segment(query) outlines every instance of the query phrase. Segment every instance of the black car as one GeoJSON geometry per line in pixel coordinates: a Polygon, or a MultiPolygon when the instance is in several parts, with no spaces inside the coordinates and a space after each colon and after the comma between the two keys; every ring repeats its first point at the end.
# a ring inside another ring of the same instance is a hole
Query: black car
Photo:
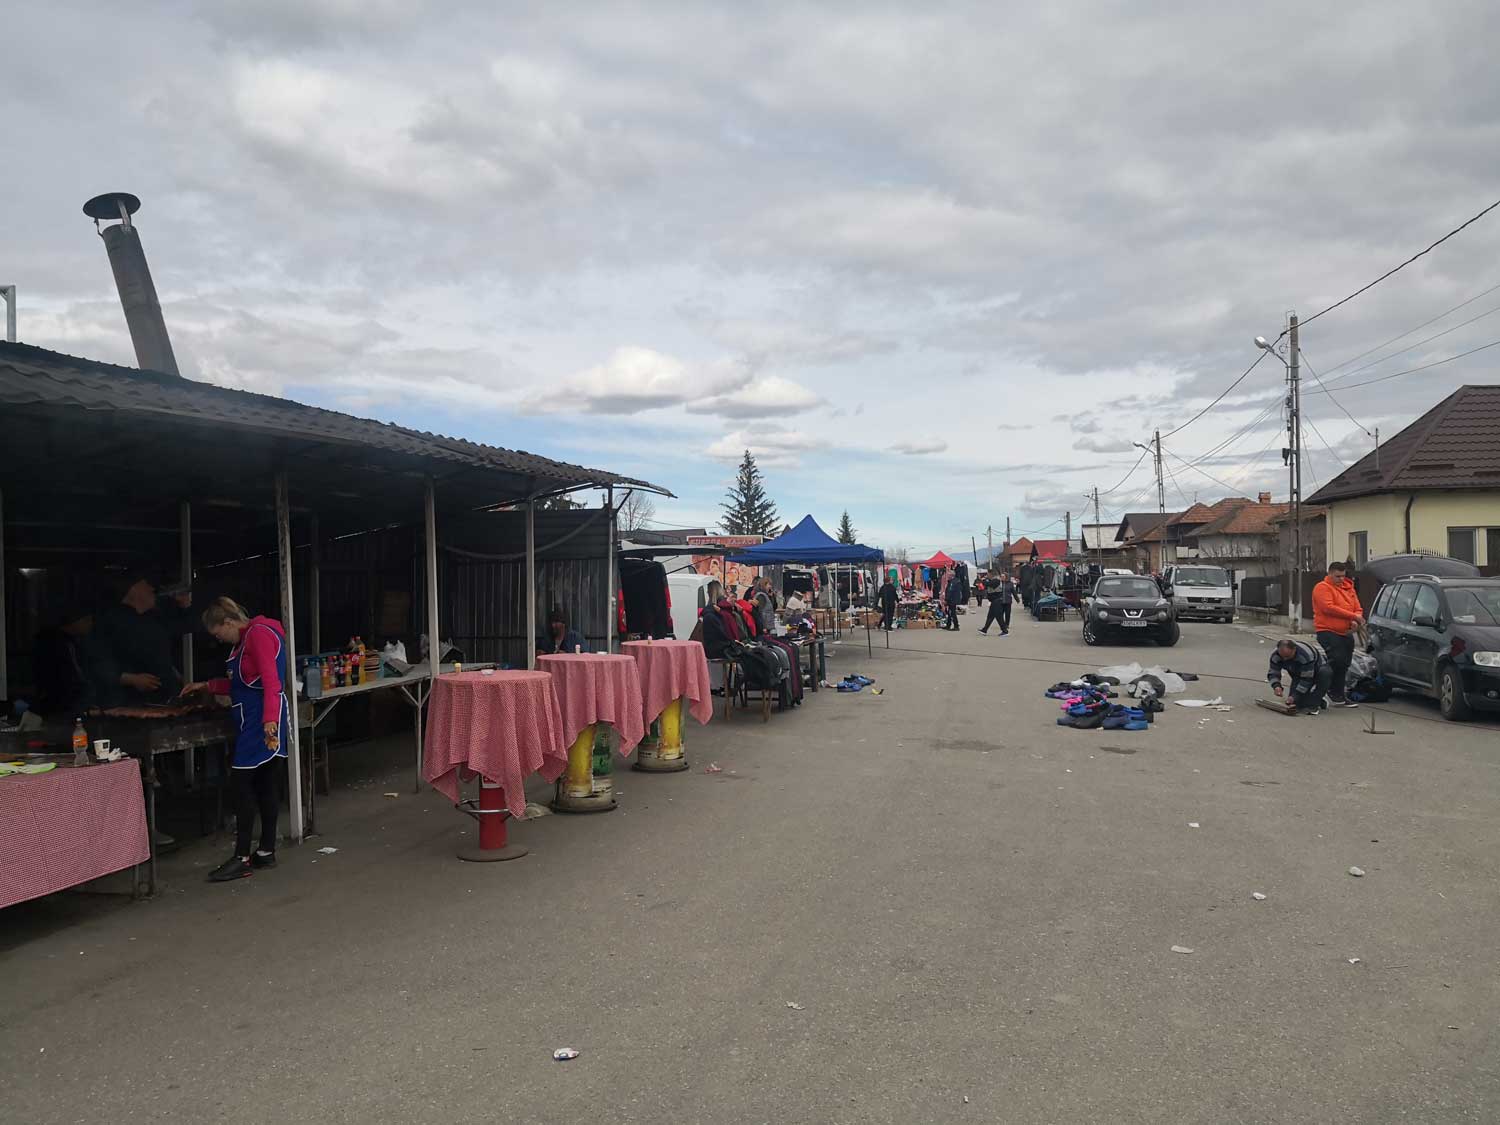
{"type": "Polygon", "coordinates": [[[1083,638],[1086,644],[1095,645],[1111,640],[1146,637],[1166,647],[1174,646],[1180,638],[1180,629],[1172,603],[1164,594],[1156,580],[1151,577],[1106,575],[1100,578],[1084,608],[1083,638]]]}
{"type": "Polygon", "coordinates": [[[1391,580],[1379,591],[1368,617],[1372,645],[1382,676],[1395,687],[1435,698],[1444,719],[1466,720],[1474,710],[1500,711],[1500,579],[1446,577],[1417,574],[1391,580]]]}

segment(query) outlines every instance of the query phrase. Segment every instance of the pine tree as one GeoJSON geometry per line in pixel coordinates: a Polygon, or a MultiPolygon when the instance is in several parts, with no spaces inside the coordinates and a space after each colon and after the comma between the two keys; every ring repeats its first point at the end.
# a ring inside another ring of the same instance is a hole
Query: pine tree
{"type": "Polygon", "coordinates": [[[857,542],[857,533],[852,524],[848,511],[846,509],[842,514],[837,533],[838,543],[852,545],[857,542]]]}
{"type": "Polygon", "coordinates": [[[747,449],[738,470],[735,482],[727,491],[725,502],[721,504],[724,514],[720,521],[726,535],[774,535],[778,519],[775,505],[766,494],[763,478],[751,452],[747,449]]]}

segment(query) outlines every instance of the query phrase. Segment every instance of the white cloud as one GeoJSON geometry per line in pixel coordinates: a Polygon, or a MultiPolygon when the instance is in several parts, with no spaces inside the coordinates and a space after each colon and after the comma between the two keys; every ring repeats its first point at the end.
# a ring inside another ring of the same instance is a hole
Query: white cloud
{"type": "Polygon", "coordinates": [[[728,391],[736,373],[723,367],[694,368],[676,358],[645,347],[629,346],[617,348],[605,362],[554,382],[553,386],[526,396],[521,403],[522,410],[533,413],[630,414],[673,406],[680,406],[728,391]]]}
{"type": "Polygon", "coordinates": [[[794,467],[800,464],[802,455],[818,447],[820,443],[816,435],[806,432],[770,426],[758,426],[752,430],[740,430],[727,433],[704,450],[710,457],[727,462],[738,462],[746,450],[750,451],[761,466],[794,467]]]}
{"type": "Polygon", "coordinates": [[[1127,451],[1135,447],[1129,438],[1090,434],[1079,438],[1073,442],[1073,448],[1080,451],[1098,453],[1106,453],[1127,451]]]}
{"type": "Polygon", "coordinates": [[[822,398],[799,384],[778,376],[765,376],[725,394],[717,395],[688,403],[686,408],[690,414],[715,414],[728,419],[743,419],[778,416],[802,412],[813,408],[825,402],[822,398]]]}
{"type": "Polygon", "coordinates": [[[945,452],[948,448],[948,443],[940,439],[931,437],[912,441],[905,441],[894,444],[888,447],[888,451],[900,454],[914,456],[935,454],[945,452]]]}

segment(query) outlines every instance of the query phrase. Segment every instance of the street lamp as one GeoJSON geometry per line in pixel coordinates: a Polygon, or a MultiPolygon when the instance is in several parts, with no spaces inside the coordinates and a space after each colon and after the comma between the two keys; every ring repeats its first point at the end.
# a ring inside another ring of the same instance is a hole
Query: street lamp
{"type": "Polygon", "coordinates": [[[1288,357],[1283,357],[1276,349],[1273,342],[1257,335],[1254,340],[1256,347],[1274,356],[1284,364],[1290,386],[1287,404],[1290,441],[1286,457],[1289,474],[1289,491],[1293,512],[1294,534],[1294,551],[1291,574],[1291,589],[1288,600],[1291,631],[1300,632],[1302,549],[1301,490],[1300,366],[1298,320],[1296,314],[1290,314],[1288,331],[1288,357]]]}

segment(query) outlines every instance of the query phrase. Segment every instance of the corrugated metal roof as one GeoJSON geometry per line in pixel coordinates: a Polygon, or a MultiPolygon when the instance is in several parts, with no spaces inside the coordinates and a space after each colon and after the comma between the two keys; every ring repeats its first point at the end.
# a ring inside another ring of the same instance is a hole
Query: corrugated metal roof
{"type": "Polygon", "coordinates": [[[1380,493],[1428,490],[1481,489],[1500,490],[1500,385],[1465,385],[1313,494],[1308,502],[1321,503],[1380,493]]]}
{"type": "Polygon", "coordinates": [[[220,387],[170,375],[109,364],[26,345],[0,342],[0,402],[8,406],[72,409],[114,413],[125,417],[173,419],[232,430],[251,431],[270,437],[371,448],[431,463],[536,478],[542,491],[593,485],[635,487],[672,495],[664,489],[649,482],[518,451],[425,432],[256,393],[220,387]]]}

